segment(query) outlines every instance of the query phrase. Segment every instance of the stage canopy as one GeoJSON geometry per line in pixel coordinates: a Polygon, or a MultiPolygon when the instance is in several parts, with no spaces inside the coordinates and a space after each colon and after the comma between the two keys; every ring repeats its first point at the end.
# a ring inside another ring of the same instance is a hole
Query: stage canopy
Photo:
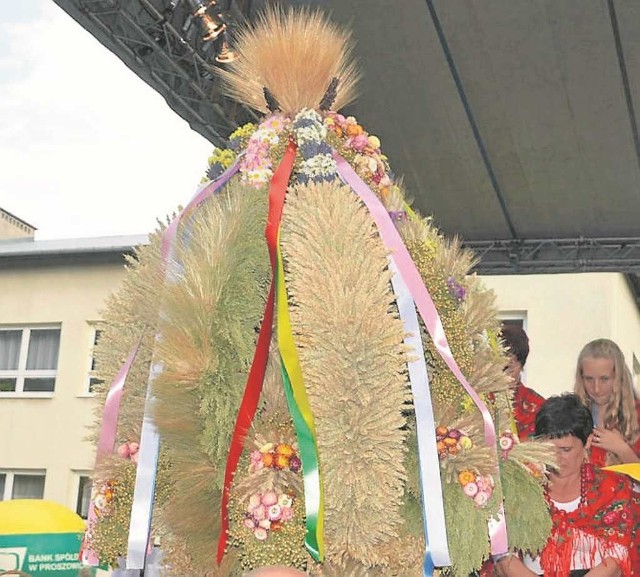
{"type": "MultiPolygon", "coordinates": [[[[443,232],[459,235],[483,257],[478,271],[489,274],[595,271],[624,271],[638,296],[640,265],[640,141],[638,133],[640,94],[640,3],[623,0],[535,0],[399,0],[318,0],[314,2],[279,2],[327,9],[336,21],[352,28],[363,76],[359,100],[349,109],[367,129],[378,135],[396,173],[403,176],[408,191],[423,214],[432,214],[443,232]]],[[[220,145],[237,124],[254,118],[251,112],[222,98],[210,67],[225,59],[223,40],[232,45],[234,28],[257,15],[265,1],[220,0],[216,3],[190,0],[54,0],[145,81],[161,93],[171,108],[214,144],[220,145]]]]}

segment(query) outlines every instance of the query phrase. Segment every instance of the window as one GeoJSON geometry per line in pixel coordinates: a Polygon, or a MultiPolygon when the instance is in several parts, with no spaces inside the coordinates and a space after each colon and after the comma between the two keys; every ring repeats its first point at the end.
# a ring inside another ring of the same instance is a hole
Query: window
{"type": "Polygon", "coordinates": [[[516,327],[524,329],[524,319],[522,318],[505,318],[501,320],[502,327],[503,326],[507,326],[516,327]]]}
{"type": "Polygon", "coordinates": [[[61,331],[59,327],[0,327],[0,393],[49,393],[54,392],[57,370],[61,331]]]}
{"type": "Polygon", "coordinates": [[[18,470],[14,471],[4,471],[0,470],[0,501],[14,499],[41,499],[44,497],[45,473],[42,471],[18,470]]]}
{"type": "Polygon", "coordinates": [[[87,391],[94,394],[96,386],[102,384],[103,381],[95,376],[95,372],[97,367],[95,355],[95,349],[102,334],[102,330],[96,327],[92,327],[92,336],[90,353],[89,376],[87,387],[87,391]]]}
{"type": "Polygon", "coordinates": [[[78,492],[77,496],[76,509],[77,514],[84,519],[88,519],[88,516],[91,499],[92,482],[90,477],[86,475],[79,475],[78,492]]]}

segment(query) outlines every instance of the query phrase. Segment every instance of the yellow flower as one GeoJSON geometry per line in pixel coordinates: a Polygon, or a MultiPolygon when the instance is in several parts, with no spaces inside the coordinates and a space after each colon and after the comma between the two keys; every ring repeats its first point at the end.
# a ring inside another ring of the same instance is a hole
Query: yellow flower
{"type": "Polygon", "coordinates": [[[458,478],[459,483],[463,486],[471,482],[475,482],[476,476],[474,472],[470,470],[466,470],[459,473],[458,478]]]}
{"type": "Polygon", "coordinates": [[[379,149],[381,145],[381,143],[378,137],[373,135],[368,135],[368,140],[369,146],[375,150],[379,149]]]}
{"type": "Polygon", "coordinates": [[[289,457],[294,456],[295,452],[292,446],[287,444],[278,444],[275,449],[276,453],[289,457]]]}

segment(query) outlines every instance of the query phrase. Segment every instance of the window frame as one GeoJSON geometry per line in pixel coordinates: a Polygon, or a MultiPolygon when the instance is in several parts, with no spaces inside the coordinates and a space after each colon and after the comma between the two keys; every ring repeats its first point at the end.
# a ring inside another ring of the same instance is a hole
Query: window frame
{"type": "Polygon", "coordinates": [[[87,375],[84,384],[83,390],[80,396],[87,397],[94,397],[96,394],[92,387],[102,385],[104,381],[103,381],[95,376],[96,365],[95,352],[96,347],[101,334],[104,330],[103,326],[98,322],[90,323],[89,351],[87,357],[87,375]]]}
{"type": "Polygon", "coordinates": [[[76,496],[74,509],[79,516],[87,521],[90,508],[91,508],[91,498],[93,481],[91,475],[88,471],[75,471],[76,487],[75,496],[76,496]],[[83,512],[85,484],[88,484],[88,497],[86,514],[83,512]]]}
{"type": "Polygon", "coordinates": [[[62,327],[60,323],[46,324],[0,325],[0,332],[11,331],[21,331],[20,349],[18,355],[18,369],[0,370],[0,378],[16,378],[15,391],[0,391],[0,398],[31,397],[52,397],[55,393],[58,375],[62,337],[62,327]],[[58,330],[58,353],[55,369],[26,369],[32,331],[40,331],[43,330],[58,330]],[[24,385],[27,378],[52,378],[54,382],[52,391],[24,391],[24,385]]]}
{"type": "Polygon", "coordinates": [[[0,494],[0,502],[14,499],[13,495],[15,484],[15,476],[34,476],[43,478],[43,489],[41,497],[33,497],[33,499],[44,499],[46,487],[46,479],[47,477],[45,469],[0,469],[0,475],[4,475],[4,490],[2,494],[0,494]]]}

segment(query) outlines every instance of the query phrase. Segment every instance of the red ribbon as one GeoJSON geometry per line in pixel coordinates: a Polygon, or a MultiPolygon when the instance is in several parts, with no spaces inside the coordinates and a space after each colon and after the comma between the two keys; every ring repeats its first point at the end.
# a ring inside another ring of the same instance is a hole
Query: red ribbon
{"type": "Polygon", "coordinates": [[[294,142],[290,141],[280,164],[272,177],[269,192],[269,209],[265,232],[272,269],[271,284],[252,364],[247,380],[244,394],[236,420],[226,465],[221,504],[221,529],[218,542],[217,561],[220,565],[226,549],[229,525],[228,510],[230,486],[243,450],[245,438],[255,416],[264,380],[270,346],[274,317],[276,254],[279,230],[286,193],[295,158],[297,148],[294,142]]]}

